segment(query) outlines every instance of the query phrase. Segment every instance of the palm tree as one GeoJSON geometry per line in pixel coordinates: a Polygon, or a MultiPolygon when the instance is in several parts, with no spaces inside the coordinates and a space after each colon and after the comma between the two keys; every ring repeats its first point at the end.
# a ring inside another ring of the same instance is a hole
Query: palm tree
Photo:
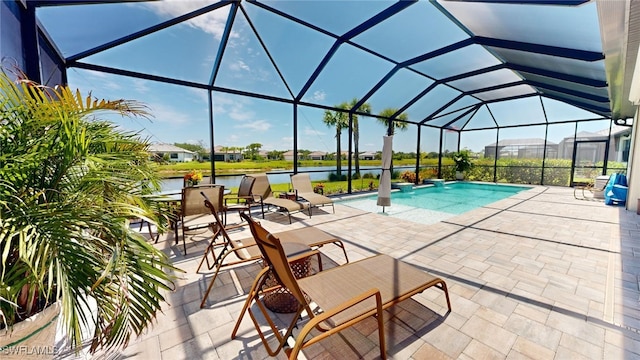
{"type": "MultiPolygon", "coordinates": [[[[384,108],[378,115],[385,118],[378,118],[378,122],[384,125],[387,132],[389,131],[389,122],[392,121],[391,129],[391,133],[386,134],[389,135],[394,135],[396,130],[397,129],[401,131],[406,131],[408,127],[408,123],[405,121],[408,120],[408,114],[404,113],[404,112],[395,117],[395,119],[404,120],[404,121],[398,121],[389,119],[399,110],[395,108],[384,108]]],[[[390,170],[393,175],[393,161],[392,159],[390,170]]]]}
{"type": "Polygon", "coordinates": [[[149,201],[149,195],[159,189],[159,179],[148,152],[149,143],[109,122],[98,120],[93,116],[104,112],[130,116],[148,117],[147,108],[137,102],[126,100],[108,101],[82,97],[79,91],[72,91],[67,87],[49,88],[24,79],[15,83],[5,71],[0,72],[0,228],[0,313],[9,326],[43,310],[47,305],[57,301],[60,305],[62,326],[73,349],[82,346],[82,329],[94,328],[90,351],[125,346],[133,335],[140,335],[153,320],[164,302],[163,291],[171,290],[174,277],[168,273],[176,271],[167,255],[155,248],[138,232],[125,225],[130,218],[143,218],[166,230],[167,224],[158,215],[158,202],[149,201]],[[96,313],[86,314],[90,303],[96,303],[96,313]]]}
{"type": "MultiPolygon", "coordinates": [[[[353,114],[352,119],[353,117],[353,139],[354,143],[355,165],[355,172],[359,174],[360,173],[359,158],[359,128],[358,115],[353,114]]],[[[359,108],[353,110],[359,110],[360,112],[369,113],[371,112],[371,105],[368,103],[363,103],[359,108]]],[[[359,101],[356,97],[348,104],[352,110],[359,101]]]]}
{"type": "MultiPolygon", "coordinates": [[[[335,136],[337,144],[336,147],[336,172],[339,180],[341,178],[341,135],[342,129],[348,127],[348,112],[339,111],[325,110],[324,114],[323,121],[328,127],[336,127],[336,136],[335,136]]],[[[343,103],[335,107],[337,108],[347,110],[349,107],[349,103],[343,103]]]]}
{"type": "MultiPolygon", "coordinates": [[[[408,123],[404,121],[409,120],[408,119],[408,115],[404,112],[400,114],[394,119],[403,120],[403,121],[393,121],[391,129],[391,133],[387,135],[395,135],[395,128],[402,131],[406,131],[408,127],[408,123]]],[[[378,118],[378,122],[384,125],[387,130],[389,128],[389,124],[390,118],[399,110],[395,108],[384,108],[378,115],[385,118],[378,118]]]]}

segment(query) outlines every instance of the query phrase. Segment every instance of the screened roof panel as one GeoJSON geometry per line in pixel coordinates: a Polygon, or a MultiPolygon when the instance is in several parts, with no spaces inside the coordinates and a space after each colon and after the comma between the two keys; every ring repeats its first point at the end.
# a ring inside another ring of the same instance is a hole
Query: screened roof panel
{"type": "Polygon", "coordinates": [[[393,68],[393,64],[363,51],[348,44],[342,44],[331,58],[318,77],[304,95],[303,100],[309,102],[327,105],[336,105],[354,98],[361,98],[386,74],[393,68]]]}
{"type": "MultiPolygon", "coordinates": [[[[608,97],[608,91],[607,87],[596,87],[568,81],[560,79],[523,72],[522,75],[525,76],[527,80],[542,84],[548,85],[553,87],[557,87],[565,89],[569,89],[575,91],[583,93],[601,97],[606,98],[608,97]]],[[[544,89],[543,85],[538,87],[544,89]]]]}
{"type": "Polygon", "coordinates": [[[574,120],[598,118],[602,116],[596,114],[576,107],[557,100],[544,97],[542,97],[542,101],[545,113],[549,122],[558,122],[574,120]]]}
{"type": "Polygon", "coordinates": [[[463,130],[483,129],[490,128],[495,128],[497,125],[492,114],[488,109],[486,105],[482,105],[478,110],[472,117],[468,123],[464,126],[463,130]]]}
{"type": "Polygon", "coordinates": [[[448,106],[438,113],[433,116],[439,116],[462,109],[466,109],[471,106],[480,103],[480,100],[474,97],[466,95],[468,96],[464,96],[448,106]]]}
{"type": "Polygon", "coordinates": [[[311,24],[327,30],[335,35],[342,35],[366,20],[395,3],[393,0],[365,1],[309,1],[287,0],[266,0],[264,1],[253,1],[257,3],[261,3],[290,15],[311,24]]]}
{"type": "Polygon", "coordinates": [[[549,97],[559,99],[571,103],[576,106],[583,107],[587,107],[587,109],[607,109],[609,105],[608,103],[594,101],[580,97],[570,95],[566,93],[549,90],[545,90],[543,94],[549,97]]]}
{"type": "Polygon", "coordinates": [[[440,0],[439,3],[473,33],[478,36],[531,43],[601,52],[602,48],[599,28],[592,25],[598,23],[597,9],[595,1],[577,6],[526,4],[522,2],[518,4],[458,1],[444,1],[440,0]]]}
{"type": "Polygon", "coordinates": [[[411,67],[437,79],[441,79],[456,75],[497,65],[501,63],[495,56],[490,53],[483,47],[479,45],[470,45],[451,52],[449,52],[431,59],[414,64],[411,67]]]}
{"type": "Polygon", "coordinates": [[[461,128],[453,125],[453,124],[461,120],[463,124],[473,115],[474,111],[468,111],[471,109],[465,109],[450,113],[437,118],[428,121],[425,123],[433,126],[444,127],[454,130],[458,130],[461,128]]]}
{"type": "Polygon", "coordinates": [[[477,75],[464,78],[450,82],[450,85],[463,91],[470,91],[491,86],[514,82],[517,81],[522,80],[517,74],[510,70],[506,69],[500,69],[493,71],[484,73],[477,75]]]}
{"type": "MultiPolygon", "coordinates": [[[[65,6],[50,6],[37,8],[37,19],[42,22],[60,50],[66,56],[70,56],[159,24],[189,13],[195,10],[218,7],[209,1],[192,1],[170,2],[166,1],[114,3],[65,6]],[[71,24],[68,19],[73,19],[71,24]]],[[[194,28],[198,28],[219,38],[225,26],[228,10],[224,10],[189,21],[188,25],[194,28]]]]}
{"type": "Polygon", "coordinates": [[[394,16],[380,23],[372,28],[353,38],[354,42],[389,57],[394,60],[400,62],[405,61],[469,37],[466,33],[453,23],[441,12],[428,1],[420,1],[409,6],[394,16]]]}
{"type": "Polygon", "coordinates": [[[480,99],[486,101],[490,101],[512,96],[516,96],[536,93],[535,89],[528,85],[519,85],[517,86],[513,86],[506,88],[477,93],[473,94],[480,99]]]}
{"type": "Polygon", "coordinates": [[[415,96],[433,83],[433,81],[421,75],[407,69],[400,69],[371,96],[367,101],[372,107],[372,112],[377,113],[386,108],[395,108],[399,109],[407,103],[407,99],[415,96]],[[402,88],[402,92],[397,90],[402,88]]]}
{"type": "MultiPolygon", "coordinates": [[[[113,47],[81,60],[89,63],[118,68],[131,71],[205,84],[209,83],[215,58],[220,46],[220,38],[216,35],[185,23],[180,23],[113,47]],[[165,48],[171,48],[175,51],[167,52],[165,48]],[[162,47],[157,47],[158,42],[165,45],[162,47]],[[189,43],[182,40],[189,37],[189,43]],[[193,48],[193,43],[200,45],[193,48]],[[183,56],[188,52],[190,56],[183,56]]],[[[228,14],[228,6],[214,11],[219,14],[209,13],[200,16],[210,19],[215,18],[225,18],[228,14]]],[[[192,21],[206,23],[207,19],[194,18],[192,21]]]]}
{"type": "Polygon", "coordinates": [[[546,119],[543,111],[542,110],[540,99],[538,96],[534,96],[525,98],[493,103],[488,104],[489,109],[497,121],[499,126],[505,126],[522,125],[532,123],[545,123],[546,119]]]}
{"type": "Polygon", "coordinates": [[[460,94],[460,92],[445,85],[438,85],[409,107],[406,112],[409,114],[410,119],[417,121],[421,121],[438,111],[439,108],[453,99],[460,94]]]}
{"type": "Polygon", "coordinates": [[[320,62],[336,40],[332,37],[273,13],[251,3],[247,2],[244,6],[250,20],[256,28],[258,33],[285,79],[294,94],[298,94],[320,62]]]}
{"type": "Polygon", "coordinates": [[[214,85],[233,89],[291,99],[293,95],[289,92],[263,47],[242,13],[238,13],[233,24],[232,33],[227,44],[214,85]]]}
{"type": "Polygon", "coordinates": [[[604,65],[604,60],[594,61],[586,61],[543,54],[529,53],[523,51],[500,48],[488,47],[493,51],[506,61],[506,62],[550,71],[604,81],[605,80],[604,65]]]}
{"type": "Polygon", "coordinates": [[[122,4],[93,4],[89,5],[41,7],[37,9],[37,18],[45,27],[62,53],[67,57],[102,44],[130,34],[163,21],[157,15],[148,10],[148,4],[130,4],[126,6],[122,4]],[[70,31],[68,19],[73,19],[73,26],[75,31],[70,31]]]}
{"type": "Polygon", "coordinates": [[[475,111],[467,114],[463,116],[457,120],[453,123],[449,125],[449,128],[454,129],[463,129],[474,115],[475,111]]]}

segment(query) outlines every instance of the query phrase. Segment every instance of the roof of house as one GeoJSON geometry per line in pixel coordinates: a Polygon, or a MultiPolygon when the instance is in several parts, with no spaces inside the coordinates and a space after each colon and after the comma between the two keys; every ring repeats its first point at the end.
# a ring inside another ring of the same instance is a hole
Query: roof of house
{"type": "Polygon", "coordinates": [[[180,153],[180,152],[184,153],[195,154],[196,153],[176,146],[171,144],[161,143],[152,143],[151,145],[150,143],[148,150],[151,152],[160,152],[164,153],[169,152],[180,153]]]}

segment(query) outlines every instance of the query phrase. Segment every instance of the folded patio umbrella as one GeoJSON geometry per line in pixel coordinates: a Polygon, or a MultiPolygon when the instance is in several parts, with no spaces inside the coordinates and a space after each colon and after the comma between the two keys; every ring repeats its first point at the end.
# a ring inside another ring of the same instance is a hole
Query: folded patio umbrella
{"type": "Polygon", "coordinates": [[[377,206],[383,206],[383,213],[385,206],[390,206],[391,204],[390,198],[391,186],[391,170],[392,150],[392,146],[393,136],[384,135],[383,138],[382,165],[382,171],[378,191],[377,206]]]}

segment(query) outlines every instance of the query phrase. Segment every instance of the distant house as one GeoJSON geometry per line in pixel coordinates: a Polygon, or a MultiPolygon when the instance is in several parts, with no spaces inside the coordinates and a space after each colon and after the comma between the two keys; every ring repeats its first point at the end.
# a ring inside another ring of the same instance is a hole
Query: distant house
{"type": "Polygon", "coordinates": [[[149,146],[149,151],[152,155],[161,159],[167,156],[169,161],[174,162],[189,162],[197,160],[197,153],[175,146],[170,144],[160,143],[154,143],[149,146]]]}
{"type": "Polygon", "coordinates": [[[374,152],[366,151],[368,152],[363,152],[358,155],[359,159],[362,160],[374,160],[376,156],[376,153],[374,152]]]}
{"type": "Polygon", "coordinates": [[[227,162],[233,162],[240,161],[244,159],[242,152],[239,148],[219,146],[214,146],[214,161],[227,162]]]}
{"type": "Polygon", "coordinates": [[[309,154],[309,159],[312,160],[323,160],[325,159],[327,152],[315,151],[309,154]]]}
{"type": "MultiPolygon", "coordinates": [[[[484,157],[489,158],[495,158],[497,153],[497,158],[543,158],[545,151],[545,140],[540,138],[527,138],[523,139],[507,139],[501,140],[497,143],[493,143],[485,146],[484,153],[484,157]]],[[[546,158],[558,158],[558,144],[547,140],[546,145],[546,158]]]]}
{"type": "MultiPolygon", "coordinates": [[[[283,155],[285,161],[293,161],[294,159],[294,154],[293,150],[291,150],[284,152],[283,155]]],[[[301,155],[299,152],[297,158],[299,160],[301,159],[301,155]]]]}
{"type": "MultiPolygon", "coordinates": [[[[607,161],[628,162],[631,139],[631,127],[614,125],[611,129],[611,135],[609,139],[609,129],[607,128],[595,132],[581,131],[577,133],[575,139],[580,143],[575,158],[579,161],[588,161],[595,162],[603,160],[602,155],[607,150],[608,156],[607,161]],[[606,141],[609,140],[609,146],[606,150],[606,141]]],[[[560,143],[560,157],[570,159],[573,157],[574,137],[566,137],[560,143]]]]}

